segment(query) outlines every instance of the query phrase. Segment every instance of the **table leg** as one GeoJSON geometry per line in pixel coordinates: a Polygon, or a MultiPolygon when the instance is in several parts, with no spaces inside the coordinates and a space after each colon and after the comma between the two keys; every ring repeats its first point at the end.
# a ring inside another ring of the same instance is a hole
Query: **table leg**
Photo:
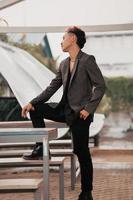
{"type": "Polygon", "coordinates": [[[48,136],[45,136],[43,139],[43,170],[44,186],[44,190],[43,188],[44,194],[44,200],[49,200],[49,149],[48,136]]]}

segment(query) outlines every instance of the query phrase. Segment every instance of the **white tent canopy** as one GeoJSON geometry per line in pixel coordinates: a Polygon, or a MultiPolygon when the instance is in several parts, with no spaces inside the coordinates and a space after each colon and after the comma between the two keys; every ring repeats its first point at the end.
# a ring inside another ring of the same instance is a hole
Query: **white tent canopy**
{"type": "MultiPolygon", "coordinates": [[[[18,101],[22,107],[39,94],[48,86],[50,82],[54,77],[55,76],[53,72],[52,72],[35,59],[35,58],[25,51],[16,47],[0,42],[0,61],[1,59],[0,66],[0,71],[4,78],[5,77],[18,101]]],[[[55,94],[53,97],[51,97],[50,101],[57,102],[59,101],[62,95],[62,89],[59,89],[55,94]]]]}
{"type": "Polygon", "coordinates": [[[16,4],[24,0],[0,0],[0,10],[4,9],[11,6],[16,4]]]}

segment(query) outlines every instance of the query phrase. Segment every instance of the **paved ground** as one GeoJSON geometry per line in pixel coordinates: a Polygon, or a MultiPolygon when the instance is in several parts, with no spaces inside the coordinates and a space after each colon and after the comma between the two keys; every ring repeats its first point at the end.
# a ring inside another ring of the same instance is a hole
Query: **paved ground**
{"type": "Polygon", "coordinates": [[[118,169],[119,170],[113,169],[96,169],[94,172],[94,200],[133,200],[133,170],[125,169],[122,170],[118,169]]]}
{"type": "MultiPolygon", "coordinates": [[[[121,169],[123,170],[117,169],[119,170],[113,169],[94,169],[94,188],[93,192],[94,200],[133,200],[133,170],[129,169],[121,169]]],[[[68,172],[66,172],[65,175],[65,200],[77,200],[78,195],[80,191],[80,176],[78,179],[75,191],[71,191],[70,184],[70,176],[68,172]]],[[[58,200],[58,192],[57,188],[58,178],[58,173],[51,173],[50,181],[51,183],[51,191],[50,189],[51,196],[50,200],[58,200]]],[[[33,197],[32,194],[21,194],[23,195],[15,194],[11,195],[7,194],[4,195],[0,194],[0,200],[32,200],[33,197]]],[[[27,173],[13,174],[7,173],[5,177],[5,174],[1,175],[1,178],[18,177],[41,177],[42,173],[40,172],[29,172],[27,173]]]]}

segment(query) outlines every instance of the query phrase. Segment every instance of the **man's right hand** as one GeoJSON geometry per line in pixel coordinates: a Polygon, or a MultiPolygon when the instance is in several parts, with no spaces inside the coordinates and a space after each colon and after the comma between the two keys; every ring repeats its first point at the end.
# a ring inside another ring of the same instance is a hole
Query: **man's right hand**
{"type": "Polygon", "coordinates": [[[21,116],[25,118],[26,116],[27,118],[27,113],[31,110],[35,110],[35,109],[31,103],[28,103],[27,105],[22,108],[21,116]]]}

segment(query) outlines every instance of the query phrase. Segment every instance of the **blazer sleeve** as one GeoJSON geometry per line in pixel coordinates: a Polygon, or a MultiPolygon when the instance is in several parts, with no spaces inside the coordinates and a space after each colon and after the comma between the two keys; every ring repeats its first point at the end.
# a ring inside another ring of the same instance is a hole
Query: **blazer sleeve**
{"type": "Polygon", "coordinates": [[[90,55],[90,57],[88,59],[87,67],[86,67],[88,75],[89,75],[89,78],[93,87],[92,95],[90,100],[89,101],[85,106],[84,108],[87,112],[92,113],[94,113],[103,96],[105,92],[105,88],[106,88],[104,79],[100,70],[97,64],[94,56],[92,55],[90,55]]]}
{"type": "Polygon", "coordinates": [[[36,105],[38,103],[42,103],[48,101],[53,94],[61,87],[62,83],[61,68],[61,63],[60,65],[55,78],[51,81],[50,85],[39,95],[30,101],[30,102],[32,105],[36,105]]]}

